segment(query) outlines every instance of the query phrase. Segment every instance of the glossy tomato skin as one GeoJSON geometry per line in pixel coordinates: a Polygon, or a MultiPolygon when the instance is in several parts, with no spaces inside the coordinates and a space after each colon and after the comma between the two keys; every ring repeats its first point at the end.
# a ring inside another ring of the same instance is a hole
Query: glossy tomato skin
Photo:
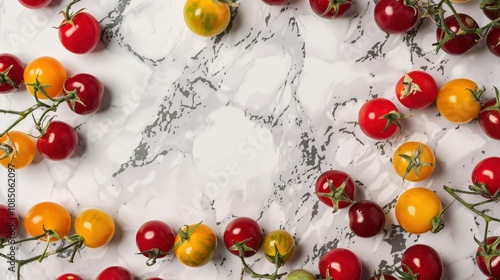
{"type": "Polygon", "coordinates": [[[397,174],[405,180],[413,182],[419,182],[424,180],[431,176],[434,171],[436,161],[434,153],[431,148],[427,145],[423,143],[415,141],[409,141],[400,145],[395,151],[393,155],[392,160],[393,167],[397,174]],[[418,162],[425,164],[419,167],[418,174],[412,169],[406,174],[409,165],[413,164],[407,159],[403,156],[411,157],[415,157],[419,153],[419,149],[421,149],[418,162]]]}
{"type": "Polygon", "coordinates": [[[489,111],[484,109],[495,105],[497,102],[496,98],[491,98],[486,101],[482,106],[478,118],[480,126],[482,130],[486,135],[495,140],[500,140],[500,111],[496,110],[489,111]]]}
{"type": "Polygon", "coordinates": [[[228,4],[219,1],[207,0],[186,0],[184,7],[184,20],[189,29],[195,34],[206,37],[213,37],[225,31],[229,24],[231,17],[231,12],[228,4]]]}
{"type": "Polygon", "coordinates": [[[484,184],[489,193],[488,197],[492,197],[500,188],[500,157],[487,157],[476,164],[473,170],[471,175],[471,179],[473,184],[484,184]]]}
{"type": "Polygon", "coordinates": [[[414,70],[416,71],[411,71],[402,76],[398,81],[395,88],[396,95],[400,103],[406,107],[412,109],[422,109],[427,107],[435,102],[439,89],[436,81],[433,76],[426,72],[421,70],[414,70]]]}
{"type": "Polygon", "coordinates": [[[263,243],[262,249],[264,254],[266,258],[269,262],[274,263],[274,258],[279,251],[280,256],[284,256],[284,262],[289,261],[293,256],[295,252],[296,248],[295,240],[291,234],[284,230],[274,230],[267,233],[264,238],[263,243]]]}
{"type": "Polygon", "coordinates": [[[133,280],[134,278],[133,274],[126,268],[121,266],[110,266],[101,271],[97,276],[95,280],[133,280]]]}
{"type": "Polygon", "coordinates": [[[39,9],[43,8],[47,6],[51,3],[52,0],[19,0],[20,3],[24,6],[31,9],[39,9]]]}
{"type": "Polygon", "coordinates": [[[23,63],[18,57],[11,54],[6,53],[2,53],[0,56],[0,94],[3,94],[12,92],[19,88],[22,84],[23,80],[23,75],[25,67],[23,63]],[[8,80],[10,79],[10,85],[8,80]],[[12,84],[15,85],[13,88],[12,84]]]}
{"type": "Polygon", "coordinates": [[[329,275],[332,279],[353,280],[357,280],[361,279],[362,273],[362,265],[359,259],[355,253],[347,249],[341,248],[336,248],[330,250],[321,257],[319,263],[319,271],[322,277],[326,280],[327,270],[329,271],[329,275]]]}
{"type": "Polygon", "coordinates": [[[496,26],[492,27],[491,27],[487,34],[486,41],[487,46],[490,52],[496,56],[500,57],[500,27],[496,26]]]}
{"type": "MultiPolygon", "coordinates": [[[[31,236],[37,236],[43,234],[45,229],[54,231],[62,238],[68,235],[71,227],[71,217],[66,208],[57,203],[49,201],[44,201],[34,205],[29,209],[24,218],[24,227],[27,233],[31,236]]],[[[50,240],[54,241],[57,239],[51,236],[50,240]]],[[[47,240],[47,237],[42,237],[41,240],[47,240]]]]}
{"type": "Polygon", "coordinates": [[[393,102],[384,98],[374,98],[367,101],[363,104],[358,113],[358,120],[361,131],[370,138],[377,140],[385,140],[395,135],[399,128],[396,123],[399,122],[401,117],[396,115],[399,113],[397,108],[393,102]],[[393,115],[390,120],[383,116],[393,115]],[[389,123],[388,127],[385,126],[389,123]]]}
{"type": "Polygon", "coordinates": [[[497,1],[496,3],[492,1],[491,3],[486,3],[485,5],[481,6],[480,6],[483,12],[486,16],[488,19],[492,20],[492,21],[497,19],[500,18],[500,3],[497,1]]]}
{"type": "Polygon", "coordinates": [[[144,279],[146,280],[164,280],[162,278],[156,277],[150,277],[148,278],[144,279]]]}
{"type": "MultiPolygon", "coordinates": [[[[35,88],[31,85],[35,84],[37,79],[41,84],[45,86],[44,89],[45,93],[51,98],[55,98],[62,92],[64,80],[66,79],[67,75],[65,68],[57,59],[47,56],[43,56],[35,59],[26,65],[23,75],[26,86],[29,92],[34,96],[35,88]]],[[[39,91],[36,94],[39,99],[46,99],[48,98],[39,91]]]]}
{"type": "Polygon", "coordinates": [[[395,207],[395,212],[396,218],[401,227],[409,233],[420,234],[430,231],[432,228],[432,219],[440,214],[442,210],[442,206],[440,198],[431,190],[421,187],[416,187],[404,191],[398,198],[395,207]]]}
{"type": "Polygon", "coordinates": [[[438,93],[436,101],[437,108],[440,114],[447,120],[454,123],[460,124],[469,122],[476,118],[479,114],[481,109],[481,105],[475,98],[472,92],[478,88],[477,84],[473,80],[462,78],[454,79],[447,82],[442,86],[438,93]]]}
{"type": "Polygon", "coordinates": [[[78,12],[69,20],[63,20],[58,30],[59,39],[64,47],[71,52],[77,54],[83,54],[91,52],[96,48],[100,40],[101,30],[99,23],[94,16],[86,12],[78,12]]]}
{"type": "Polygon", "coordinates": [[[288,3],[288,0],[261,0],[265,3],[269,5],[283,5],[288,3]]]}
{"type": "Polygon", "coordinates": [[[348,13],[352,6],[352,0],[337,0],[338,4],[337,6],[334,6],[328,11],[330,3],[330,0],[309,0],[310,6],[312,10],[317,16],[328,19],[340,18],[345,16],[348,13]]]}
{"type": "Polygon", "coordinates": [[[228,251],[234,255],[239,256],[239,251],[233,247],[234,242],[242,242],[248,240],[245,245],[253,250],[244,251],[244,257],[249,257],[254,255],[261,249],[264,237],[263,231],[258,223],[254,219],[247,217],[237,217],[232,220],[226,227],[223,234],[223,238],[225,246],[228,251]]]}
{"type": "MultiPolygon", "coordinates": [[[[478,34],[473,33],[471,34],[457,35],[442,45],[441,49],[447,53],[451,55],[462,55],[466,53],[476,45],[480,38],[478,34]]],[[[461,28],[455,16],[451,15],[446,17],[444,21],[446,26],[455,34],[459,33],[461,28]]],[[[458,13],[458,16],[464,24],[468,29],[474,29],[479,27],[476,21],[470,16],[462,13],[458,13]]],[[[445,38],[446,34],[439,26],[436,31],[436,40],[440,41],[445,38]]]]}
{"type": "MultiPolygon", "coordinates": [[[[156,258],[161,258],[166,256],[172,249],[174,245],[175,241],[175,234],[171,227],[166,223],[162,221],[156,220],[150,220],[141,225],[141,227],[137,230],[136,235],[136,244],[140,252],[144,252],[152,250],[156,248],[160,250],[160,254],[157,255],[156,258]]],[[[149,253],[143,253],[143,255],[149,258],[151,257],[149,253]]]]}
{"type": "Polygon", "coordinates": [[[90,208],[81,212],[76,218],[74,223],[74,227],[76,234],[83,238],[84,242],[83,243],[86,247],[91,248],[98,248],[103,246],[109,243],[113,237],[115,232],[115,224],[113,218],[106,212],[102,210],[94,208],[90,208]]]}
{"type": "MultiPolygon", "coordinates": [[[[36,153],[36,145],[32,137],[25,133],[21,131],[11,131],[0,137],[0,143],[7,145],[13,148],[13,152],[7,157],[0,160],[0,164],[6,168],[20,169],[25,167],[32,163],[35,157],[36,153]]],[[[4,156],[5,153],[0,149],[0,157],[4,156]]]]}
{"type": "MultiPolygon", "coordinates": [[[[478,246],[476,253],[476,264],[480,270],[483,274],[494,279],[500,279],[500,257],[494,255],[489,261],[490,270],[488,270],[487,260],[484,256],[480,256],[483,251],[483,246],[478,246]]],[[[486,245],[491,245],[496,241],[499,236],[489,236],[486,240],[486,245]]],[[[498,245],[493,249],[499,250],[500,246],[498,245]]]]}
{"type": "Polygon", "coordinates": [[[352,232],[354,232],[357,236],[366,238],[375,236],[384,228],[385,224],[385,214],[380,206],[376,203],[372,201],[366,200],[362,200],[354,203],[348,210],[349,226],[352,232]]]}
{"type": "Polygon", "coordinates": [[[76,91],[79,100],[76,102],[66,101],[71,110],[78,114],[83,115],[88,115],[96,113],[100,108],[102,104],[104,95],[104,85],[98,78],[93,75],[85,73],[81,73],[72,76],[65,80],[64,84],[64,88],[63,95],[68,95],[68,92],[76,91]]]}
{"type": "Polygon", "coordinates": [[[310,272],[304,269],[297,269],[292,271],[286,276],[285,280],[316,280],[316,277],[310,272]]]}
{"type": "Polygon", "coordinates": [[[40,154],[46,158],[53,160],[63,160],[68,158],[72,156],[76,150],[78,143],[78,137],[76,132],[73,127],[66,123],[61,121],[51,121],[46,130],[44,135],[37,139],[37,148],[40,154]]]}
{"type": "Polygon", "coordinates": [[[210,262],[214,255],[217,247],[217,237],[213,230],[207,225],[201,223],[182,227],[180,231],[185,231],[197,227],[188,237],[185,241],[178,246],[177,245],[182,239],[181,234],[177,233],[175,240],[176,247],[174,248],[174,252],[178,260],[185,265],[191,267],[200,267],[210,262]]]}
{"type": "Polygon", "coordinates": [[[418,274],[418,279],[435,280],[440,280],[443,276],[444,271],[442,262],[439,254],[436,250],[429,246],[424,244],[416,244],[406,249],[403,253],[401,261],[402,267],[403,272],[409,272],[410,270],[414,274],[418,274]]]}
{"type": "Polygon", "coordinates": [[[412,29],[416,24],[419,18],[418,8],[405,5],[404,0],[379,0],[375,5],[374,14],[374,18],[377,25],[381,30],[387,33],[392,34],[405,33],[412,29]]]}
{"type": "Polygon", "coordinates": [[[55,280],[83,280],[83,278],[76,274],[72,273],[66,273],[57,277],[55,280]]]}
{"type": "MultiPolygon", "coordinates": [[[[334,186],[335,189],[337,189],[346,181],[346,185],[344,191],[346,195],[350,200],[354,200],[356,193],[356,185],[352,178],[345,172],[338,170],[329,170],[322,173],[317,179],[315,185],[315,192],[319,200],[328,206],[334,208],[334,203],[331,198],[324,196],[325,194],[329,194],[331,191],[330,184],[334,186]]],[[[344,201],[340,201],[338,204],[338,209],[342,209],[350,205],[351,203],[344,201]]]]}
{"type": "Polygon", "coordinates": [[[13,209],[9,209],[8,205],[0,204],[0,239],[7,239],[16,237],[17,235],[19,224],[19,216],[17,212],[13,209]]]}

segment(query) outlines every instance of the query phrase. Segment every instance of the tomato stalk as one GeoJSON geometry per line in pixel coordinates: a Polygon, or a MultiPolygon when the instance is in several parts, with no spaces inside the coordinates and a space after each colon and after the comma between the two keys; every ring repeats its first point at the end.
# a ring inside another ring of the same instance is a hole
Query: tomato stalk
{"type": "Polygon", "coordinates": [[[325,16],[327,14],[333,9],[334,9],[334,13],[331,18],[335,18],[337,16],[340,9],[340,5],[348,4],[351,2],[344,0],[329,0],[329,2],[328,6],[325,11],[321,16],[325,16]]]}
{"type": "Polygon", "coordinates": [[[274,280],[279,279],[288,273],[278,273],[280,268],[285,264],[285,260],[288,255],[292,253],[292,250],[290,250],[282,256],[279,252],[276,244],[274,245],[275,249],[276,255],[272,256],[268,255],[271,259],[273,264],[275,264],[275,271],[271,274],[267,273],[265,274],[261,274],[256,272],[246,263],[245,258],[245,252],[250,250],[255,251],[245,244],[251,239],[248,239],[240,242],[233,241],[233,246],[237,249],[239,253],[239,257],[242,263],[242,270],[243,270],[241,274],[240,279],[241,280],[243,279],[243,275],[245,271],[250,274],[251,278],[267,279],[274,280]]]}
{"type": "Polygon", "coordinates": [[[79,9],[77,12],[71,13],[71,9],[73,5],[81,1],[82,0],[74,0],[68,4],[65,11],[61,11],[60,14],[62,14],[64,18],[63,22],[57,27],[55,28],[58,29],[63,25],[68,23],[74,26],[74,22],[73,20],[76,15],[80,12],[84,10],[85,10],[85,8],[79,9]]]}
{"type": "Polygon", "coordinates": [[[480,112],[489,112],[496,111],[496,112],[500,111],[500,93],[497,87],[494,87],[496,99],[496,103],[493,105],[485,108],[480,112]]]}
{"type": "Polygon", "coordinates": [[[9,85],[15,89],[18,89],[19,87],[8,75],[13,66],[14,65],[10,65],[5,71],[1,72],[0,73],[0,84],[1,84],[5,83],[9,85]]]}
{"type": "Polygon", "coordinates": [[[418,278],[418,274],[412,272],[409,266],[403,263],[402,266],[406,268],[407,272],[404,272],[404,271],[397,268],[395,269],[396,273],[400,276],[398,278],[401,280],[417,280],[418,278]]]}
{"type": "Polygon", "coordinates": [[[137,253],[135,254],[142,254],[140,255],[147,254],[149,255],[148,261],[147,259],[146,264],[148,266],[152,266],[155,264],[158,257],[165,256],[169,254],[171,252],[164,252],[157,248],[153,248],[153,249],[148,250],[137,253]]]}
{"type": "Polygon", "coordinates": [[[354,203],[354,201],[349,198],[345,191],[346,186],[349,181],[349,177],[347,177],[341,185],[337,188],[335,187],[331,181],[330,181],[327,176],[326,180],[327,180],[330,191],[329,193],[317,193],[317,195],[325,197],[330,199],[333,203],[333,213],[337,212],[339,208],[339,203],[341,202],[354,203]]]}

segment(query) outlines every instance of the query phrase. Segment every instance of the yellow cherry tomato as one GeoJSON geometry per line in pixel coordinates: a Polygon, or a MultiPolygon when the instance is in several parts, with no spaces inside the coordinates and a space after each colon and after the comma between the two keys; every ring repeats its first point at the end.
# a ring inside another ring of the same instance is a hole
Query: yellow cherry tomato
{"type": "Polygon", "coordinates": [[[99,209],[91,208],[83,211],[80,214],[75,220],[74,226],[76,234],[83,238],[83,244],[90,248],[96,248],[101,247],[107,244],[113,238],[115,231],[115,224],[113,218],[107,213],[99,209]]]}
{"type": "Polygon", "coordinates": [[[215,253],[217,245],[217,236],[211,228],[204,224],[200,223],[198,224],[194,224],[181,228],[176,236],[175,240],[174,253],[179,261],[185,265],[191,267],[199,267],[208,263],[213,257],[215,253]]]}
{"type": "Polygon", "coordinates": [[[269,262],[273,263],[277,252],[283,257],[283,261],[286,262],[292,258],[294,254],[296,248],[295,241],[291,235],[287,231],[283,230],[275,230],[266,234],[264,238],[262,249],[264,253],[266,258],[269,262]]]}
{"type": "Polygon", "coordinates": [[[64,82],[67,76],[64,66],[55,58],[47,56],[43,56],[35,59],[26,66],[24,72],[24,81],[29,92],[34,96],[36,88],[37,97],[40,99],[48,99],[41,91],[42,89],[50,98],[54,98],[62,93],[64,82]],[[34,86],[38,84],[40,85],[38,87],[34,86]]]}
{"type": "Polygon", "coordinates": [[[186,24],[191,31],[198,35],[208,37],[216,36],[224,31],[228,27],[231,17],[231,12],[227,1],[217,0],[186,0],[184,8],[184,19],[186,24]]]}
{"type": "Polygon", "coordinates": [[[451,122],[459,124],[469,122],[476,118],[479,114],[481,109],[481,105],[479,101],[479,97],[482,92],[474,81],[463,78],[455,79],[448,82],[442,86],[438,93],[436,101],[436,105],[439,112],[445,119],[451,122]]]}
{"type": "Polygon", "coordinates": [[[405,191],[398,197],[395,207],[396,218],[401,227],[408,232],[415,234],[421,234],[430,231],[432,228],[432,219],[440,214],[442,207],[441,201],[437,194],[427,188],[417,187],[405,191]]]}
{"type": "Polygon", "coordinates": [[[6,168],[20,169],[29,165],[33,160],[35,156],[36,152],[36,145],[32,137],[25,133],[20,131],[10,131],[2,136],[0,139],[0,144],[5,145],[2,147],[0,147],[0,158],[4,158],[0,160],[0,164],[6,168]],[[12,150],[7,152],[6,150],[10,150],[12,150]]]}
{"type": "Polygon", "coordinates": [[[435,159],[434,152],[424,143],[414,141],[410,141],[402,144],[397,148],[393,155],[392,160],[393,167],[397,174],[405,180],[416,182],[424,180],[432,174],[435,168],[435,159]]]}
{"type": "MultiPolygon", "coordinates": [[[[24,226],[27,233],[31,236],[36,236],[44,234],[44,228],[47,230],[51,230],[55,232],[62,238],[68,235],[71,227],[71,217],[68,211],[61,205],[54,202],[47,201],[36,204],[29,209],[24,218],[24,226]]],[[[47,240],[47,236],[43,236],[40,240],[47,240]]],[[[58,238],[50,237],[50,241],[54,241],[58,238]]]]}

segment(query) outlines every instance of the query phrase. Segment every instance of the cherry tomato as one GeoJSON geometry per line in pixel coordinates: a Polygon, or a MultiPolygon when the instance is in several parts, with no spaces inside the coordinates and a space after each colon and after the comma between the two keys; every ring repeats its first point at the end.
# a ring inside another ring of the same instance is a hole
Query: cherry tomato
{"type": "Polygon", "coordinates": [[[434,153],[430,148],[430,147],[423,143],[414,141],[410,141],[402,144],[396,149],[393,155],[392,160],[393,167],[397,174],[405,180],[413,182],[419,182],[426,179],[434,172],[435,166],[435,158],[434,153]]]}
{"type": "Polygon", "coordinates": [[[443,265],[440,257],[437,251],[431,247],[427,245],[423,244],[416,244],[406,249],[403,253],[401,261],[402,267],[402,271],[406,273],[411,273],[414,275],[418,275],[418,279],[433,280],[440,280],[443,276],[443,265]]]}
{"type": "Polygon", "coordinates": [[[267,260],[272,263],[280,262],[285,263],[291,259],[295,253],[296,247],[295,241],[291,234],[284,230],[274,230],[267,233],[264,238],[263,243],[262,249],[264,253],[267,260]],[[282,258],[281,260],[277,255],[278,253],[282,258]]]}
{"type": "Polygon", "coordinates": [[[239,250],[234,246],[234,242],[238,242],[240,243],[246,241],[245,246],[248,249],[244,251],[244,257],[249,257],[254,255],[261,249],[264,237],[263,232],[261,228],[257,222],[251,218],[247,217],[237,217],[232,220],[226,227],[224,231],[223,238],[225,246],[228,251],[234,255],[239,256],[239,250]]]}
{"type": "Polygon", "coordinates": [[[133,274],[126,268],[121,266],[110,266],[101,271],[98,275],[95,280],[133,280],[134,278],[133,274]]]}
{"type": "MultiPolygon", "coordinates": [[[[474,33],[468,34],[460,34],[462,31],[460,25],[455,15],[450,15],[444,19],[444,23],[452,33],[451,35],[447,33],[438,26],[436,33],[436,40],[439,42],[444,39],[447,40],[441,47],[443,51],[451,55],[462,55],[466,53],[473,47],[476,45],[480,38],[478,34],[474,33]]],[[[474,29],[479,28],[478,24],[471,16],[461,13],[457,13],[458,16],[467,29],[474,29]]]]}
{"type": "Polygon", "coordinates": [[[406,116],[399,113],[397,108],[392,101],[384,98],[374,98],[367,101],[360,109],[358,113],[358,120],[361,131],[370,138],[378,140],[383,140],[392,137],[401,127],[400,120],[406,116]]]}
{"type": "MultiPolygon", "coordinates": [[[[44,228],[56,232],[61,239],[68,235],[71,227],[71,218],[69,212],[61,205],[55,202],[45,201],[46,202],[41,202],[34,205],[29,209],[24,218],[24,227],[27,233],[31,236],[36,236],[44,234],[44,228]]],[[[49,240],[54,241],[58,239],[52,236],[49,240]]],[[[47,240],[46,235],[40,239],[43,240],[47,240]]]]}
{"type": "Polygon", "coordinates": [[[20,59],[12,54],[2,53],[0,56],[0,94],[10,93],[18,89],[21,85],[23,81],[24,65],[20,59]]]}
{"type": "Polygon", "coordinates": [[[491,138],[496,140],[500,140],[500,94],[498,97],[489,99],[482,105],[481,110],[479,116],[479,123],[481,128],[485,134],[491,138]]]}
{"type": "Polygon", "coordinates": [[[412,29],[416,24],[419,18],[419,13],[417,7],[405,4],[408,1],[400,0],[380,0],[375,4],[374,13],[374,18],[377,25],[381,30],[385,32],[390,34],[405,33],[412,29]]]}
{"type": "Polygon", "coordinates": [[[77,54],[83,54],[91,52],[96,48],[99,42],[101,34],[101,29],[99,23],[94,16],[86,12],[79,11],[72,14],[69,9],[65,12],[62,12],[64,19],[59,26],[58,33],[60,41],[65,48],[71,52],[77,54]]]}
{"type": "Polygon", "coordinates": [[[0,144],[7,146],[0,147],[0,158],[7,156],[0,160],[0,164],[6,168],[20,169],[25,167],[32,163],[36,153],[36,146],[31,136],[23,132],[19,131],[10,131],[2,136],[0,139],[0,144]],[[7,153],[5,152],[4,148],[10,150],[8,149],[13,149],[7,153]]]}
{"type": "Polygon", "coordinates": [[[451,80],[444,84],[439,91],[436,102],[437,108],[440,114],[447,120],[451,122],[460,124],[469,122],[476,118],[479,114],[481,109],[481,105],[479,102],[480,95],[482,94],[482,90],[478,88],[477,84],[471,80],[463,78],[451,80]]]}
{"type": "Polygon", "coordinates": [[[37,143],[37,148],[40,154],[46,158],[53,160],[63,160],[68,158],[72,156],[76,150],[78,143],[78,137],[76,132],[73,127],[66,123],[61,121],[51,121],[46,129],[44,134],[38,138],[37,143]]]}
{"type": "Polygon", "coordinates": [[[331,280],[332,279],[353,280],[357,280],[361,279],[362,271],[362,265],[359,259],[356,254],[351,251],[347,249],[341,248],[336,248],[330,250],[321,257],[319,263],[319,271],[323,279],[327,279],[327,272],[331,280]]]}
{"type": "Polygon", "coordinates": [[[289,0],[261,0],[265,3],[269,5],[283,5],[289,2],[287,1],[289,0]]]}
{"type": "MultiPolygon", "coordinates": [[[[478,246],[476,253],[476,264],[483,274],[494,279],[500,279],[500,256],[493,255],[488,261],[488,255],[487,250],[485,253],[483,246],[478,246]]],[[[489,236],[486,240],[486,244],[484,244],[488,246],[488,250],[492,249],[499,250],[500,248],[497,240],[500,236],[489,236]]]]}
{"type": "Polygon", "coordinates": [[[102,104],[104,93],[104,86],[98,78],[90,74],[83,73],[77,74],[70,77],[64,82],[64,88],[63,95],[67,95],[75,92],[78,98],[74,100],[66,101],[71,110],[80,115],[87,115],[92,114],[98,111],[102,104]]]}
{"type": "Polygon", "coordinates": [[[493,21],[499,18],[500,18],[500,2],[494,0],[490,1],[488,0],[484,0],[486,1],[481,1],[480,6],[481,9],[486,16],[488,18],[493,21]]]}
{"type": "Polygon", "coordinates": [[[231,17],[231,13],[229,5],[227,3],[217,0],[186,0],[184,7],[184,20],[189,29],[194,33],[201,36],[210,37],[216,36],[226,30],[229,24],[231,17]]]}
{"type": "Polygon", "coordinates": [[[429,231],[433,228],[432,219],[440,214],[442,207],[441,201],[437,194],[430,190],[422,187],[416,187],[404,191],[398,198],[395,207],[395,211],[396,219],[403,229],[410,233],[417,234],[421,234],[429,231]]]}
{"type": "Polygon", "coordinates": [[[43,8],[47,6],[51,3],[52,0],[19,0],[20,3],[24,6],[31,9],[39,9],[43,8]]]}
{"type": "Polygon", "coordinates": [[[360,237],[372,237],[376,235],[384,228],[385,222],[385,214],[380,206],[376,203],[372,201],[366,200],[362,200],[356,202],[350,207],[348,212],[349,224],[351,231],[360,237]]]}
{"type": "Polygon", "coordinates": [[[44,91],[51,99],[57,97],[62,91],[64,82],[66,78],[66,71],[63,65],[59,61],[54,58],[46,56],[42,56],[35,59],[26,66],[24,72],[24,81],[28,90],[32,95],[36,94],[39,99],[48,99],[42,92],[44,91]],[[36,87],[38,81],[41,85],[36,87]]]}
{"type": "Polygon", "coordinates": [[[495,55],[499,57],[500,57],[500,27],[498,26],[493,26],[495,27],[491,27],[487,34],[486,41],[487,46],[490,52],[495,55]]]}
{"type": "Polygon", "coordinates": [[[200,223],[198,224],[194,224],[181,228],[176,236],[175,241],[174,253],[181,263],[190,267],[199,267],[208,263],[214,256],[217,245],[217,236],[211,228],[204,224],[200,223]]]}
{"type": "Polygon", "coordinates": [[[113,218],[107,213],[99,209],[90,208],[81,212],[75,219],[74,226],[76,234],[83,238],[84,242],[82,243],[87,247],[92,248],[96,248],[101,247],[107,244],[113,238],[115,231],[115,224],[113,218]]]}
{"type": "Polygon", "coordinates": [[[396,280],[398,279],[390,275],[384,273],[382,274],[378,274],[373,276],[368,279],[370,280],[396,280]]]}
{"type": "Polygon", "coordinates": [[[136,234],[136,244],[139,250],[143,255],[153,261],[147,264],[154,264],[157,258],[162,258],[166,256],[172,249],[174,245],[175,241],[175,234],[171,227],[166,223],[162,221],[156,220],[151,220],[144,223],[138,230],[136,234]],[[154,252],[155,249],[160,251],[154,252]]]}
{"type": "Polygon", "coordinates": [[[410,109],[423,109],[435,102],[439,90],[436,81],[431,75],[424,71],[416,70],[404,74],[397,83],[395,89],[396,95],[401,104],[410,109]]]}
{"type": "Polygon", "coordinates": [[[352,7],[352,0],[309,0],[310,6],[313,12],[318,16],[328,19],[340,18],[345,16],[352,7]]]}
{"type": "Polygon", "coordinates": [[[344,208],[348,206],[353,202],[356,192],[356,186],[354,182],[350,176],[346,173],[342,171],[336,170],[330,170],[322,173],[317,179],[315,185],[315,192],[319,200],[328,206],[334,208],[334,211],[344,208]]]}
{"type": "Polygon", "coordinates": [[[8,205],[6,205],[0,204],[0,239],[7,239],[16,237],[17,235],[19,223],[19,217],[17,212],[13,209],[9,209],[8,205]]]}
{"type": "Polygon", "coordinates": [[[297,269],[292,271],[286,276],[285,280],[316,280],[316,278],[313,274],[306,270],[302,269],[297,269]]]}
{"type": "Polygon", "coordinates": [[[500,189],[500,157],[487,157],[476,164],[473,170],[471,175],[472,183],[477,186],[484,185],[485,191],[483,195],[489,198],[493,197],[500,189]]]}
{"type": "Polygon", "coordinates": [[[76,274],[70,273],[66,273],[57,277],[55,280],[83,280],[83,278],[76,274]]]}
{"type": "Polygon", "coordinates": [[[148,278],[144,279],[146,280],[164,280],[162,278],[156,277],[150,277],[148,278]]]}

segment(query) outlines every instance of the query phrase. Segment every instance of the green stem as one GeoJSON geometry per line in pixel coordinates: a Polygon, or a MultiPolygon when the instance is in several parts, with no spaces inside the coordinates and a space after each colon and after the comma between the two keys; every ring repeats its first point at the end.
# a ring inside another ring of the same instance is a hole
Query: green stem
{"type": "Polygon", "coordinates": [[[500,222],[500,219],[487,215],[475,208],[474,204],[472,204],[468,203],[456,194],[454,189],[451,188],[447,186],[444,186],[445,191],[446,191],[454,198],[458,201],[464,206],[468,209],[480,216],[488,223],[491,221],[500,222]]]}

